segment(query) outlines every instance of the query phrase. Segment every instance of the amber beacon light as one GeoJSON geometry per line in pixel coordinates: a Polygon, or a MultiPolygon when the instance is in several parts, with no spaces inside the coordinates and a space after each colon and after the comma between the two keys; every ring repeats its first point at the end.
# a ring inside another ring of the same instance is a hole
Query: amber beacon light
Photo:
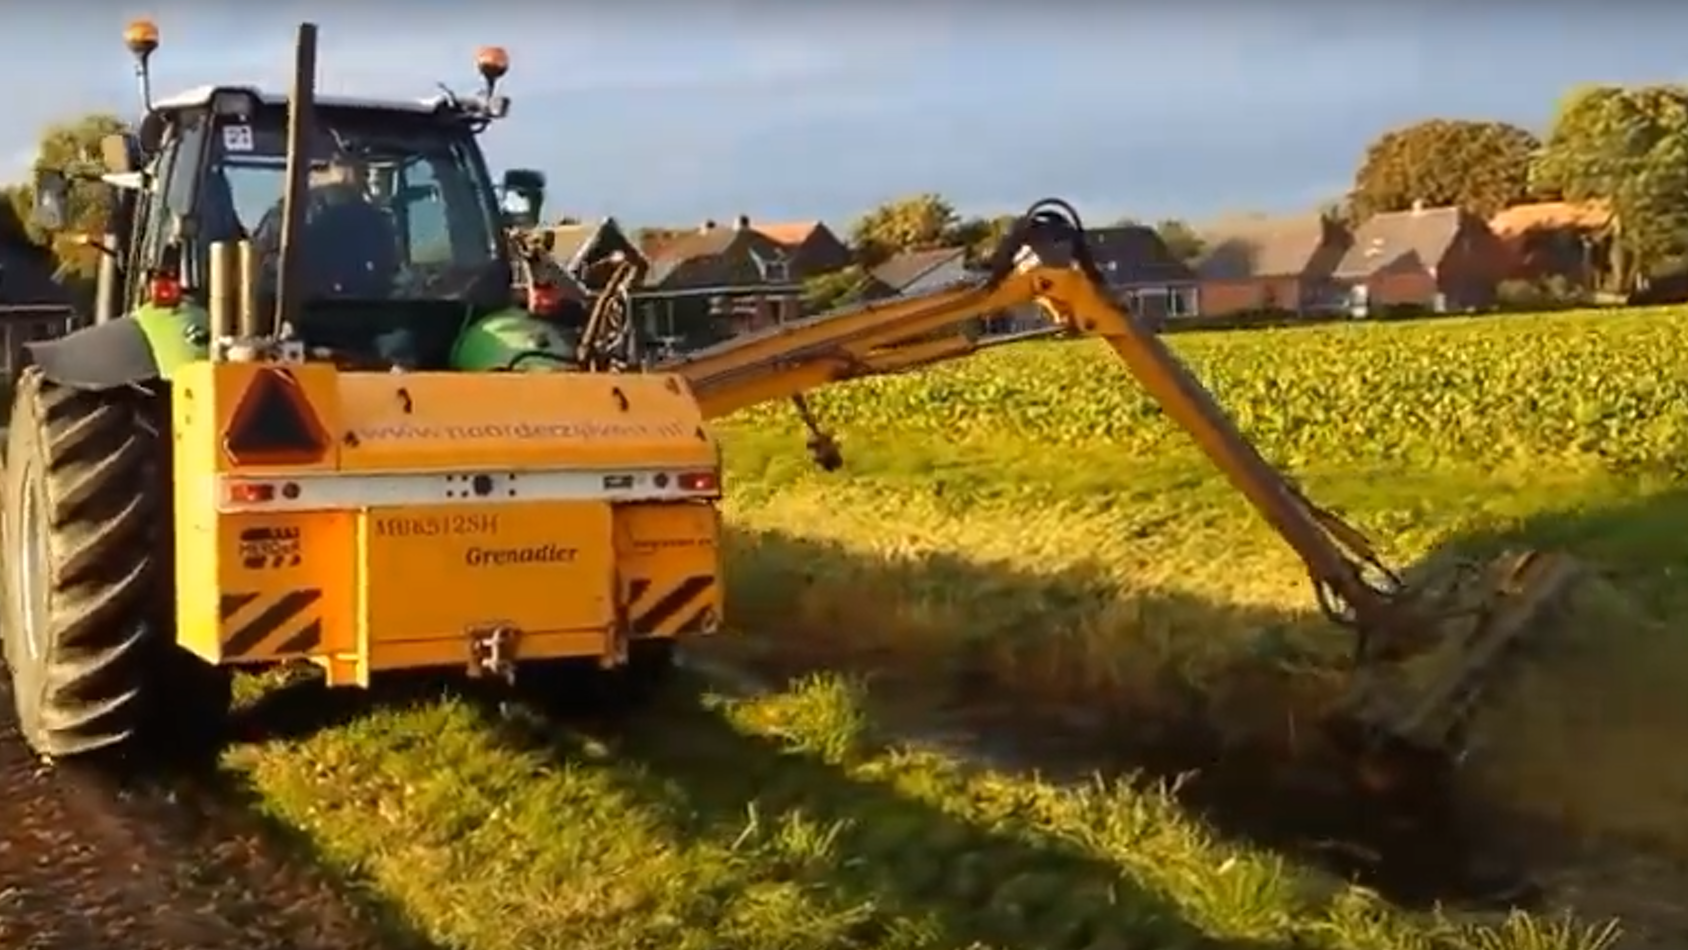
{"type": "Polygon", "coordinates": [[[495,83],[506,75],[509,69],[509,58],[507,52],[503,47],[493,46],[479,48],[476,55],[476,63],[478,71],[488,82],[495,83]]]}
{"type": "Polygon", "coordinates": [[[126,25],[123,36],[125,45],[136,57],[145,60],[159,47],[159,31],[154,23],[147,19],[138,19],[126,25]]]}

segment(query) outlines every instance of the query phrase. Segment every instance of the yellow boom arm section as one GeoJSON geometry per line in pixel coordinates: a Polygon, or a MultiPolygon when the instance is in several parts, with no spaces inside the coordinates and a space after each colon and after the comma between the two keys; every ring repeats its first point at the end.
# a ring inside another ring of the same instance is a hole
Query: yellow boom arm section
{"type": "Polygon", "coordinates": [[[684,375],[709,419],[758,403],[796,397],[829,383],[903,370],[963,356],[989,345],[1047,336],[1096,336],[1105,341],[1159,406],[1194,439],[1207,456],[1307,564],[1322,601],[1338,619],[1372,635],[1377,646],[1393,641],[1403,618],[1394,603],[1395,583],[1361,533],[1310,502],[1258,452],[1213,397],[1157,334],[1114,303],[1096,275],[1075,227],[1055,219],[1032,216],[1006,240],[991,276],[919,296],[896,298],[815,316],[730,340],[665,363],[659,369],[684,375]],[[1030,304],[1042,305],[1054,327],[980,345],[959,329],[970,319],[1030,304]]]}
{"type": "MultiPolygon", "coordinates": [[[[1035,204],[998,248],[988,277],[919,296],[897,298],[839,310],[750,334],[666,362],[655,369],[686,377],[707,418],[717,418],[753,404],[791,398],[814,434],[811,447],[824,468],[841,463],[830,437],[818,429],[802,397],[827,383],[903,370],[965,355],[982,347],[961,329],[971,319],[1030,304],[1040,305],[1052,318],[1053,327],[986,345],[1038,336],[1093,336],[1104,340],[1138,382],[1306,563],[1321,608],[1329,618],[1357,633],[1356,664],[1363,669],[1425,652],[1456,637],[1462,645],[1461,660],[1420,698],[1405,706],[1391,698],[1388,709],[1360,709],[1346,724],[1361,723],[1364,744],[1450,751],[1475,705],[1485,675],[1517,641],[1546,601],[1569,580],[1569,567],[1551,559],[1520,558],[1480,574],[1493,590],[1482,591],[1482,624],[1448,619],[1470,617],[1468,592],[1461,591],[1461,610],[1450,606],[1449,592],[1410,591],[1381,562],[1361,532],[1311,502],[1258,451],[1188,368],[1151,329],[1111,301],[1090,258],[1077,215],[1061,201],[1035,204]]],[[[1376,705],[1366,697],[1354,704],[1376,705]]]]}

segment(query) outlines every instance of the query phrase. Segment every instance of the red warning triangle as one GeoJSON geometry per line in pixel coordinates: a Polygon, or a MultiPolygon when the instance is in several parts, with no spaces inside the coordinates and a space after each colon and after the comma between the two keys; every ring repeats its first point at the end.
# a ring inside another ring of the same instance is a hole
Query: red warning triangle
{"type": "Polygon", "coordinates": [[[329,444],[328,437],[297,380],[285,369],[263,369],[257,373],[237,404],[224,437],[224,452],[237,466],[307,464],[321,460],[329,444]]]}

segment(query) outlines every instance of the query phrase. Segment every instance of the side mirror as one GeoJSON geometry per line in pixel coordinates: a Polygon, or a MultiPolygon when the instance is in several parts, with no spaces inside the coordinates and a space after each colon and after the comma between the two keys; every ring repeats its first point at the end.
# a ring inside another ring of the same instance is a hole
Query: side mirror
{"type": "Polygon", "coordinates": [[[48,232],[61,231],[66,227],[69,215],[69,183],[65,175],[60,171],[48,169],[37,169],[33,191],[32,221],[48,232]]]}
{"type": "Polygon", "coordinates": [[[535,227],[540,221],[547,182],[544,174],[537,169],[508,169],[503,176],[501,191],[508,224],[519,227],[535,227]]]}
{"type": "Polygon", "coordinates": [[[516,192],[501,191],[500,207],[505,227],[529,230],[539,227],[540,217],[529,196],[516,192]]]}

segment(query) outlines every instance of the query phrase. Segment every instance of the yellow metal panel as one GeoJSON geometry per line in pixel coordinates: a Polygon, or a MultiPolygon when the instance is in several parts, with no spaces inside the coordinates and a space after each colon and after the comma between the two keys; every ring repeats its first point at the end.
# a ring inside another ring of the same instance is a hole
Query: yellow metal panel
{"type": "Polygon", "coordinates": [[[223,658],[234,663],[293,658],[355,647],[352,596],[359,574],[353,558],[354,515],[341,512],[226,515],[218,522],[221,636],[223,658]]]}
{"type": "Polygon", "coordinates": [[[614,623],[612,530],[609,506],[601,501],[373,508],[362,517],[366,522],[359,532],[366,578],[361,615],[371,652],[394,642],[430,639],[466,639],[472,630],[493,626],[512,626],[523,634],[593,629],[606,635],[614,623]]]}
{"type": "Polygon", "coordinates": [[[210,531],[197,526],[185,545],[178,540],[178,638],[186,648],[211,661],[250,663],[296,658],[355,647],[351,592],[358,574],[351,560],[353,517],[344,513],[313,513],[309,514],[227,515],[215,519],[210,531]]]}
{"type": "Polygon", "coordinates": [[[409,374],[346,373],[338,377],[338,401],[347,438],[341,449],[341,465],[346,472],[484,467],[511,470],[564,467],[605,468],[620,466],[709,468],[717,465],[718,453],[690,391],[675,376],[499,373],[491,374],[414,373],[409,374]]]}
{"type": "Polygon", "coordinates": [[[175,552],[174,578],[177,597],[177,641],[185,648],[211,662],[220,661],[220,637],[218,557],[216,501],[209,476],[218,469],[218,448],[214,392],[206,366],[186,366],[174,382],[171,404],[173,437],[172,442],[173,509],[175,552]]]}
{"type": "Polygon", "coordinates": [[[616,512],[618,561],[628,622],[633,636],[672,636],[716,631],[723,606],[719,570],[719,514],[711,504],[680,502],[620,506],[616,512]]]}
{"type": "MultiPolygon", "coordinates": [[[[214,474],[234,470],[222,446],[228,423],[261,364],[197,363],[182,367],[172,384],[174,513],[176,546],[177,641],[209,662],[251,663],[303,656],[353,644],[351,593],[356,581],[352,515],[345,513],[218,514],[214,474]]],[[[308,398],[324,427],[333,432],[333,367],[285,366],[308,398]]],[[[320,462],[287,467],[288,472],[320,472],[333,466],[336,453],[331,443],[320,462]]]]}

